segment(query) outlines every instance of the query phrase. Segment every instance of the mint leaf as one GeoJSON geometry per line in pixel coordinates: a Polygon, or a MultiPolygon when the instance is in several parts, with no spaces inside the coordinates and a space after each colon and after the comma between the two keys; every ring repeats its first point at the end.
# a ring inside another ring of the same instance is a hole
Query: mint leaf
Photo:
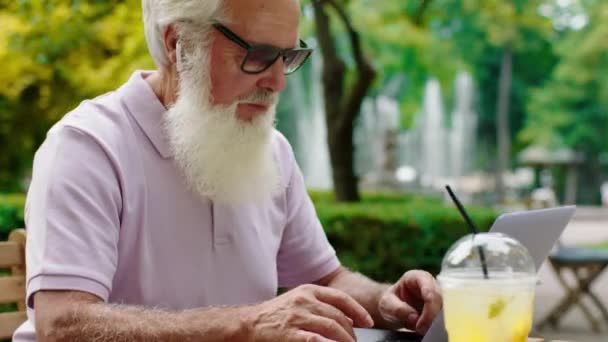
{"type": "Polygon", "coordinates": [[[488,313],[488,317],[489,319],[493,319],[499,316],[502,312],[506,306],[507,302],[503,299],[498,299],[497,301],[490,305],[488,313]]]}

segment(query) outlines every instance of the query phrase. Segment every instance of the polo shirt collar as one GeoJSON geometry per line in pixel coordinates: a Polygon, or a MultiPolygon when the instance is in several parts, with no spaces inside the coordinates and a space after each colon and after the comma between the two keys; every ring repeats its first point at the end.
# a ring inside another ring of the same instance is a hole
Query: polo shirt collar
{"type": "Polygon", "coordinates": [[[122,100],[127,109],[161,156],[165,159],[171,158],[172,154],[166,134],[163,127],[163,118],[167,110],[157,97],[153,90],[144,79],[155,71],[135,71],[128,81],[120,89],[122,100]]]}

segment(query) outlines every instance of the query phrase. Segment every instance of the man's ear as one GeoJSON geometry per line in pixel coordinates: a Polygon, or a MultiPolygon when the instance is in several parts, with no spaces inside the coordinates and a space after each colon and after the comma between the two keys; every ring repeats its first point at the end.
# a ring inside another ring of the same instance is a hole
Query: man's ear
{"type": "Polygon", "coordinates": [[[178,34],[175,25],[168,25],[164,32],[164,46],[166,55],[171,65],[175,65],[177,61],[177,50],[178,34]]]}

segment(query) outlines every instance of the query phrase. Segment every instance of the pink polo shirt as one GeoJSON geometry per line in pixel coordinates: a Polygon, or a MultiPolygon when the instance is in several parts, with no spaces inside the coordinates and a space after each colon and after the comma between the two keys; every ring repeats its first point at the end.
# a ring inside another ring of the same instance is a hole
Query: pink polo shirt
{"type": "Polygon", "coordinates": [[[149,73],[135,72],[128,82],[117,90],[83,103],[54,126],[35,156],[33,178],[26,203],[28,320],[15,333],[13,341],[35,341],[33,295],[36,291],[55,289],[84,291],[97,295],[106,302],[150,306],[177,310],[208,306],[254,303],[274,298],[278,287],[292,287],[317,280],[337,269],[339,262],[320,225],[289,144],[279,132],[274,133],[273,147],[285,190],[270,201],[237,206],[218,205],[191,192],[185,184],[174,162],[162,129],[162,117],[166,111],[144,79],[149,73]]]}

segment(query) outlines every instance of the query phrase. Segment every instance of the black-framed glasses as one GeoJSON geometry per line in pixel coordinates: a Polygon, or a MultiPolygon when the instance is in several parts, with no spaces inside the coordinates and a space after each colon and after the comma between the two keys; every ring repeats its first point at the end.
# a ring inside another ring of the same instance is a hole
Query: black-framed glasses
{"type": "Polygon", "coordinates": [[[241,64],[241,70],[246,73],[251,74],[258,74],[264,72],[269,68],[277,61],[279,57],[282,57],[284,62],[284,74],[291,74],[300,68],[306,61],[312,53],[313,49],[308,47],[304,41],[300,40],[300,47],[291,49],[282,49],[268,45],[254,45],[247,42],[222,24],[216,23],[212,25],[227,38],[248,51],[241,64]]]}

